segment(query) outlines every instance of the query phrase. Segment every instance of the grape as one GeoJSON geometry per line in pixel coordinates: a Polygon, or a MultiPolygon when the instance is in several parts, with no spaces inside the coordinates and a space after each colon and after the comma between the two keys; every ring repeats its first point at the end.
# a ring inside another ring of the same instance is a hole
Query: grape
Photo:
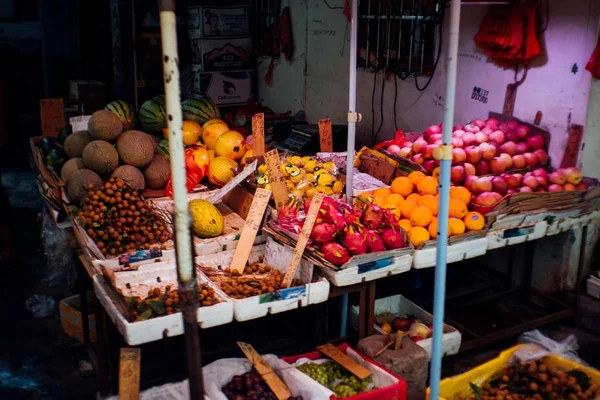
{"type": "Polygon", "coordinates": [[[328,388],[334,392],[338,398],[347,398],[370,390],[369,386],[373,380],[370,377],[363,380],[360,380],[333,361],[328,361],[320,364],[314,363],[308,363],[298,366],[298,369],[322,385],[328,388]]]}
{"type": "MultiPolygon", "coordinates": [[[[234,376],[230,382],[223,386],[222,391],[228,400],[277,400],[277,398],[259,374],[255,371],[251,371],[240,375],[234,376]]],[[[300,395],[296,397],[290,397],[290,400],[304,400],[300,395]]]]}

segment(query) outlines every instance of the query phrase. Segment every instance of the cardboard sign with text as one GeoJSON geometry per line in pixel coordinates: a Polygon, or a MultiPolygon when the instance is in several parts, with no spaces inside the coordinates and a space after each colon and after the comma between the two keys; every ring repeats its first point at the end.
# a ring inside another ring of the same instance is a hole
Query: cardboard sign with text
{"type": "Polygon", "coordinates": [[[140,373],[141,349],[137,348],[121,348],[119,366],[119,400],[137,400],[140,396],[140,373]]]}
{"type": "Polygon", "coordinates": [[[255,114],[252,118],[252,130],[253,150],[253,154],[255,157],[264,156],[265,152],[265,147],[264,124],[264,113],[255,114]]]}
{"type": "Polygon", "coordinates": [[[328,119],[322,119],[318,122],[320,141],[320,152],[333,152],[332,133],[332,124],[331,119],[327,118],[328,119]]]}
{"type": "Polygon", "coordinates": [[[276,148],[265,153],[265,160],[269,174],[270,181],[277,210],[279,211],[283,207],[289,202],[289,194],[285,180],[279,168],[281,162],[278,151],[276,148]]]}
{"type": "Polygon", "coordinates": [[[65,126],[64,102],[62,98],[57,98],[53,99],[40,99],[40,115],[42,136],[47,137],[57,137],[60,132],[65,126]]]}

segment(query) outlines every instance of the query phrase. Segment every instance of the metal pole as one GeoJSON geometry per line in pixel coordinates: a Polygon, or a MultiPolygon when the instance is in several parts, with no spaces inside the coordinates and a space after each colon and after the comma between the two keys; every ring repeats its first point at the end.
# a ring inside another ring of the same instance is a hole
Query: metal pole
{"type": "Polygon", "coordinates": [[[448,225],[450,178],[450,171],[452,156],[451,136],[454,116],[457,69],[457,61],[459,38],[460,12],[461,0],[451,0],[449,41],[447,59],[445,106],[443,125],[443,143],[438,153],[441,157],[440,191],[438,221],[438,233],[435,276],[433,322],[433,339],[430,376],[430,398],[438,400],[439,396],[441,373],[443,325],[445,302],[447,238],[448,225]]]}
{"type": "MultiPolygon", "coordinates": [[[[349,76],[349,98],[347,156],[346,177],[346,195],[348,204],[352,204],[353,198],[353,179],[354,157],[355,146],[356,120],[356,80],[357,58],[357,48],[358,0],[352,0],[351,10],[350,49],[349,76]]],[[[346,335],[348,294],[342,296],[342,322],[340,330],[340,334],[343,338],[346,335]]],[[[368,57],[368,48],[367,50],[367,59],[368,57]]]]}
{"type": "Polygon", "coordinates": [[[175,208],[174,217],[176,254],[179,289],[184,326],[190,396],[192,400],[203,399],[202,370],[200,355],[200,344],[197,320],[198,300],[197,285],[192,250],[191,221],[188,204],[186,184],[186,174],[182,133],[182,116],[180,96],[175,7],[175,0],[158,0],[158,6],[160,13],[160,18],[163,58],[163,77],[164,81],[169,137],[170,159],[175,208]]]}

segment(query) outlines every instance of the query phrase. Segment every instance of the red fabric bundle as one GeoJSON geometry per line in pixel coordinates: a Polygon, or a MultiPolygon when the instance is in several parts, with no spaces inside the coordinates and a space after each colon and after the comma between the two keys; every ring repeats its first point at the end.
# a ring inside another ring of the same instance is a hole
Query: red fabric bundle
{"type": "Polygon", "coordinates": [[[595,49],[593,53],[586,66],[586,69],[590,72],[598,79],[600,79],[600,40],[597,44],[595,49]]]}

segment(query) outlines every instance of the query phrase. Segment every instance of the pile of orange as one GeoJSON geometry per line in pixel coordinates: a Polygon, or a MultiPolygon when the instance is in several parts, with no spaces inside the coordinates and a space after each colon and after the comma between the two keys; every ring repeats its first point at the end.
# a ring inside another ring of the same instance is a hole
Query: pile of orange
{"type": "MultiPolygon", "coordinates": [[[[438,235],[438,181],[434,177],[428,176],[415,170],[406,177],[395,178],[390,187],[377,189],[370,194],[374,199],[375,204],[390,210],[399,220],[399,226],[407,232],[409,240],[414,246],[418,246],[432,239],[436,239],[438,235]]],[[[468,211],[467,206],[472,194],[464,187],[455,186],[450,189],[448,236],[463,234],[467,231],[475,231],[482,230],[485,224],[485,219],[480,213],[468,211]]]]}

